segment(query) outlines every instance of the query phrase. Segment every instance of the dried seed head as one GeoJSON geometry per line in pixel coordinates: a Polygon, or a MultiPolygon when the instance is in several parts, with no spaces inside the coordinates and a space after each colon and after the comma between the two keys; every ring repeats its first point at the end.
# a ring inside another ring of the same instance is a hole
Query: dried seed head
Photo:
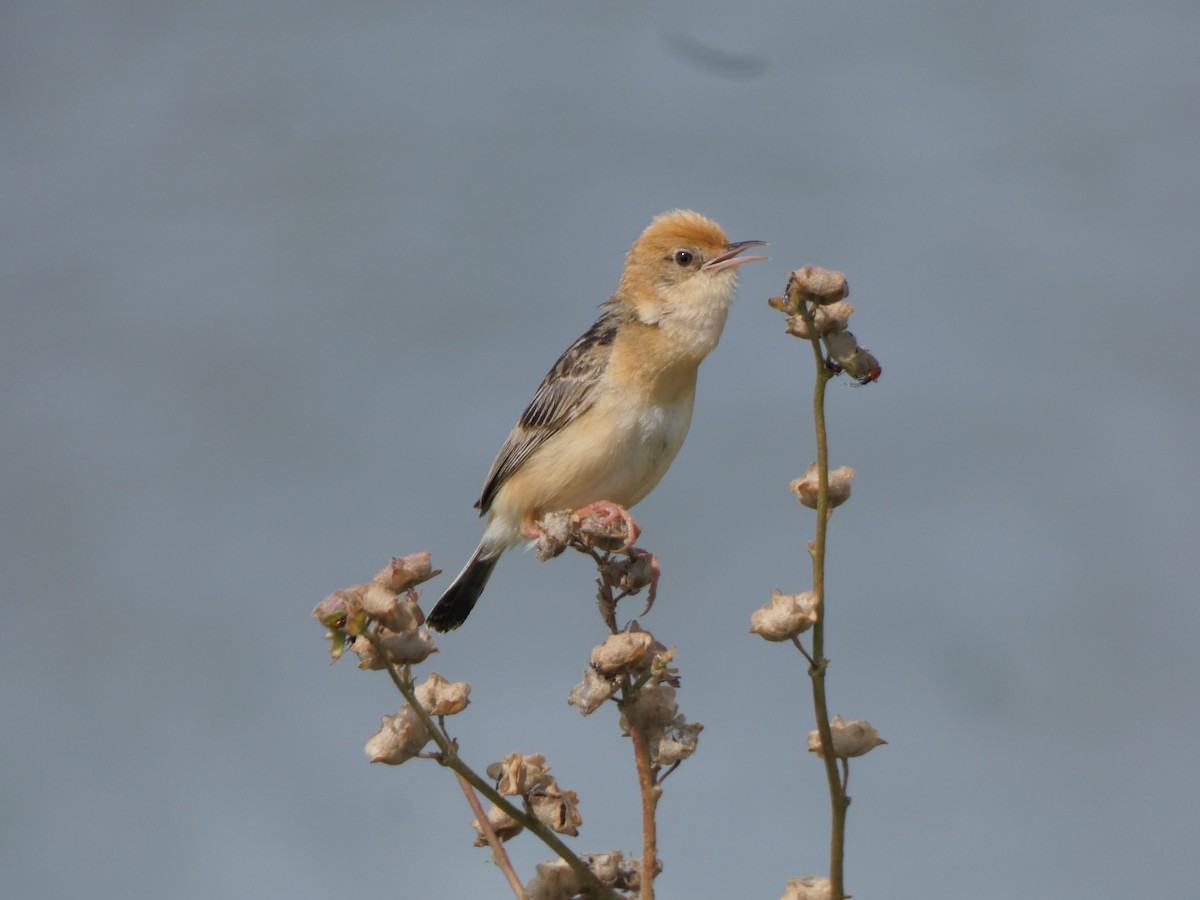
{"type": "MultiPolygon", "coordinates": [[[[790,489],[804,506],[816,509],[818,504],[819,486],[819,475],[817,464],[813,463],[808,468],[804,476],[793,480],[790,485],[790,489]]],[[[839,506],[849,498],[851,493],[851,483],[857,472],[851,467],[841,467],[829,472],[828,485],[829,509],[839,506]]]]}
{"type": "Polygon", "coordinates": [[[861,347],[853,354],[852,358],[842,363],[843,369],[850,375],[857,380],[859,385],[864,385],[878,380],[882,373],[882,369],[878,361],[867,349],[861,347]]]}
{"type": "Polygon", "coordinates": [[[811,628],[817,622],[817,597],[815,593],[807,592],[797,595],[787,595],[775,589],[770,602],[752,613],[750,633],[757,634],[769,641],[788,641],[811,628]]]}
{"type": "Polygon", "coordinates": [[[836,333],[832,333],[825,337],[825,346],[830,358],[836,367],[845,371],[862,385],[878,380],[882,372],[879,362],[868,350],[859,346],[853,334],[847,330],[836,333]]]}
{"type": "Polygon", "coordinates": [[[560,858],[537,864],[535,877],[523,887],[527,900],[571,900],[583,892],[584,887],[578,875],[560,858]]]}
{"type": "Polygon", "coordinates": [[[350,589],[334,591],[314,607],[312,614],[324,626],[330,628],[344,628],[347,619],[357,611],[361,611],[361,592],[365,585],[360,585],[350,589]]]}
{"type": "Polygon", "coordinates": [[[623,516],[585,507],[582,517],[577,510],[572,518],[573,534],[585,548],[594,548],[608,552],[614,552],[627,548],[637,537],[636,533],[630,534],[630,525],[631,519],[627,519],[627,513],[623,516]]]}
{"type": "Polygon", "coordinates": [[[371,762],[398,765],[417,755],[431,738],[413,709],[407,703],[396,715],[383,717],[381,721],[381,729],[369,739],[365,747],[365,752],[371,762]]]}
{"type": "Polygon", "coordinates": [[[807,266],[789,273],[788,295],[797,297],[803,301],[807,301],[822,305],[836,302],[845,298],[849,293],[848,282],[842,273],[811,266],[807,266]]]}
{"type": "Polygon", "coordinates": [[[589,854],[581,858],[600,882],[609,887],[618,886],[621,879],[624,860],[624,855],[622,851],[612,851],[601,854],[589,854]]]}
{"type": "MultiPolygon", "coordinates": [[[[832,900],[832,884],[829,878],[823,877],[808,876],[789,880],[786,891],[780,900],[832,900]]],[[[844,895],[847,899],[851,895],[844,895]]]]}
{"type": "MultiPolygon", "coordinates": [[[[521,832],[525,827],[503,810],[494,805],[488,811],[486,815],[488,823],[498,839],[502,843],[507,841],[521,832]]],[[[478,832],[478,836],[473,846],[485,847],[488,843],[478,819],[474,817],[469,825],[478,832]]]]}
{"type": "Polygon", "coordinates": [[[421,663],[437,650],[432,634],[427,629],[412,629],[399,633],[385,633],[383,640],[384,647],[394,664],[401,665],[421,663]]]}
{"type": "Polygon", "coordinates": [[[618,682],[603,675],[596,669],[590,666],[584,670],[584,680],[571,691],[568,698],[568,703],[577,707],[585,717],[591,714],[606,700],[610,699],[616,692],[619,686],[618,682]]]}
{"type": "MultiPolygon", "coordinates": [[[[619,872],[617,882],[612,886],[625,890],[634,892],[634,896],[640,896],[642,873],[642,859],[638,857],[632,857],[623,863],[619,863],[619,872]]],[[[663,863],[661,858],[656,858],[653,867],[654,871],[652,877],[656,877],[663,872],[663,863]]],[[[614,855],[620,851],[613,851],[614,855]]]]}
{"type": "Polygon", "coordinates": [[[675,699],[675,689],[667,685],[654,685],[641,688],[634,702],[622,706],[620,723],[623,731],[628,734],[636,727],[645,737],[649,746],[652,763],[657,766],[674,764],[692,755],[696,750],[699,732],[704,728],[701,723],[689,723],[679,711],[675,699]]]}
{"type": "Polygon", "coordinates": [[[362,588],[361,597],[364,609],[373,618],[392,631],[401,632],[419,627],[424,621],[424,616],[417,604],[417,594],[412,592],[401,598],[391,586],[393,571],[389,566],[376,575],[372,582],[362,588]]]}
{"type": "Polygon", "coordinates": [[[427,550],[404,557],[394,557],[389,565],[378,573],[375,580],[386,586],[396,594],[403,593],[440,574],[441,570],[433,570],[431,563],[431,555],[427,550]]]}
{"type": "MultiPolygon", "coordinates": [[[[814,307],[813,316],[817,336],[821,337],[844,331],[847,327],[849,318],[854,311],[854,307],[846,301],[838,301],[824,306],[814,307]]],[[[787,319],[787,332],[801,338],[810,338],[806,320],[803,315],[796,313],[787,319]]]]}
{"type": "MultiPolygon", "coordinates": [[[[437,650],[432,635],[426,630],[415,629],[397,633],[383,628],[380,637],[386,653],[394,665],[414,664],[422,662],[437,650]]],[[[359,657],[359,668],[377,670],[386,668],[386,664],[366,635],[358,635],[351,644],[349,649],[359,657]]]]}
{"type": "Polygon", "coordinates": [[[535,544],[535,552],[538,560],[543,562],[559,555],[569,546],[572,527],[572,515],[570,511],[560,511],[545,514],[537,523],[538,537],[535,544]]]}
{"type": "Polygon", "coordinates": [[[578,836],[578,828],[582,823],[582,817],[578,810],[578,799],[575,791],[563,791],[555,782],[547,787],[529,794],[529,805],[532,812],[543,824],[558,833],[573,836],[578,836]]]}
{"type": "Polygon", "coordinates": [[[652,585],[656,576],[656,558],[651,554],[641,551],[628,556],[617,556],[606,560],[600,568],[601,575],[605,583],[617,590],[636,595],[643,587],[652,585]]]}
{"type": "MultiPolygon", "coordinates": [[[[396,593],[388,587],[374,581],[365,586],[361,596],[364,609],[374,620],[390,623],[398,605],[396,593]]],[[[402,628],[392,630],[404,630],[402,628]]]]}
{"type": "MultiPolygon", "coordinates": [[[[839,714],[835,716],[830,725],[835,759],[845,759],[864,755],[876,747],[887,743],[870,723],[864,720],[844,722],[839,714]]],[[[819,730],[810,731],[807,738],[809,750],[824,758],[824,753],[819,730]]]]}
{"type": "Polygon", "coordinates": [[[359,585],[354,588],[333,592],[314,607],[312,614],[327,630],[325,637],[331,644],[330,649],[331,661],[335,662],[340,658],[355,636],[363,633],[369,624],[369,620],[362,606],[361,593],[366,585],[359,585]]]}
{"type": "Polygon", "coordinates": [[[352,640],[349,645],[350,651],[358,656],[359,660],[358,668],[366,670],[379,670],[387,668],[382,656],[378,654],[375,647],[365,635],[359,635],[352,640]]]}
{"type": "Polygon", "coordinates": [[[830,358],[841,367],[845,367],[846,363],[852,359],[859,348],[855,336],[849,331],[844,330],[827,335],[824,342],[830,358]]]}
{"type": "Polygon", "coordinates": [[[487,775],[497,782],[497,790],[502,796],[522,796],[554,784],[554,778],[549,773],[549,767],[545,766],[545,758],[543,754],[524,755],[515,752],[508,755],[500,762],[489,765],[486,770],[487,775]]]}
{"type": "Polygon", "coordinates": [[[416,687],[415,692],[418,701],[430,716],[446,716],[461,712],[469,703],[470,685],[465,682],[450,683],[436,672],[431,672],[426,681],[416,687]]]}
{"type": "Polygon", "coordinates": [[[642,687],[633,703],[623,705],[621,717],[621,727],[628,734],[631,724],[644,730],[663,727],[674,719],[679,713],[675,700],[676,690],[672,687],[665,685],[642,687]]]}
{"type": "Polygon", "coordinates": [[[648,632],[635,632],[622,632],[612,635],[602,644],[594,648],[591,657],[591,665],[604,675],[610,676],[623,672],[641,672],[653,662],[652,650],[656,647],[653,635],[648,632]]]}
{"type": "Polygon", "coordinates": [[[689,757],[697,750],[698,736],[704,726],[700,723],[688,723],[683,716],[679,714],[659,732],[653,735],[650,746],[652,763],[657,766],[672,765],[689,757]]]}

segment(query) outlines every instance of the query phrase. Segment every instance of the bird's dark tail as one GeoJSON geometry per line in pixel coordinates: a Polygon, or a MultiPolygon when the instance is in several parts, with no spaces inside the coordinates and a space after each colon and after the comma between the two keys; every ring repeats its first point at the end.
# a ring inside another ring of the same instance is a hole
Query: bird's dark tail
{"type": "Polygon", "coordinates": [[[482,555],[484,549],[482,544],[475,552],[471,559],[436,604],[426,620],[428,626],[440,632],[446,632],[456,629],[464,623],[483,591],[499,559],[499,553],[486,558],[482,555]]]}

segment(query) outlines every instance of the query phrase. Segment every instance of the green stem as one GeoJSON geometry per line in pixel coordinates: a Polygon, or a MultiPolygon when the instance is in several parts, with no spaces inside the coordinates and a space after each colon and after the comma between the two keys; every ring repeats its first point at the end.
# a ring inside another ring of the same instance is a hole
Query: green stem
{"type": "Polygon", "coordinates": [[[816,535],[810,549],[817,617],[813,627],[812,662],[809,669],[817,729],[825,752],[823,758],[831,804],[830,879],[832,900],[842,900],[844,893],[843,882],[845,825],[848,802],[833,753],[833,742],[828,711],[825,682],[828,661],[824,654],[826,616],[824,578],[827,527],[829,516],[828,485],[829,469],[828,446],[824,405],[826,387],[833,374],[826,363],[812,308],[802,300],[798,304],[807,324],[816,366],[813,406],[819,482],[816,535]]]}
{"type": "Polygon", "coordinates": [[[527,811],[514,805],[497,791],[493,785],[483,779],[458,756],[456,744],[448,738],[418,701],[411,678],[401,675],[387,653],[379,636],[368,630],[367,636],[386,666],[388,672],[397,688],[414,711],[441,752],[440,763],[449,768],[507,814],[535,835],[566,863],[596,896],[610,900],[622,900],[621,896],[600,883],[590,868],[559,839],[556,833],[527,811]]]}

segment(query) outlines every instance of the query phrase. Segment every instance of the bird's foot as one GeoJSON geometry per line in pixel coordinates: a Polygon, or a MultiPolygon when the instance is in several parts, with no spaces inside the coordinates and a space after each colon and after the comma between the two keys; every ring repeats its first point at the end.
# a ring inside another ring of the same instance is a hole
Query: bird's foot
{"type": "Polygon", "coordinates": [[[642,531],[628,511],[620,505],[608,500],[599,500],[572,512],[572,519],[582,526],[589,517],[615,541],[621,538],[617,535],[613,535],[607,527],[619,520],[623,522],[625,529],[623,544],[616,548],[616,552],[628,552],[642,531]]]}

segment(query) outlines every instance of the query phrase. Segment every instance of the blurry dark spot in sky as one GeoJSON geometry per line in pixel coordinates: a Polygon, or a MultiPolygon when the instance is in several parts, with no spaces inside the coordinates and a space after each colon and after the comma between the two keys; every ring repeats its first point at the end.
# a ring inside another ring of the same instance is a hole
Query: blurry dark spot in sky
{"type": "Polygon", "coordinates": [[[662,37],[665,47],[670,54],[689,66],[714,76],[726,78],[758,78],[766,74],[770,67],[769,61],[764,57],[756,54],[731,52],[702,42],[689,34],[681,32],[665,32],[662,37]]]}

